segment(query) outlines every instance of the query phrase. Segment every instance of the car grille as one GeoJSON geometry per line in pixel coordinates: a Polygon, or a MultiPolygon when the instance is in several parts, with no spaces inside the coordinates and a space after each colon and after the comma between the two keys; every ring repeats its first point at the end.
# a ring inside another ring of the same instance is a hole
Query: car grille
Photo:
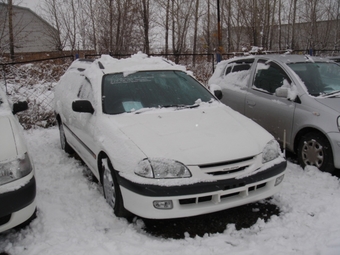
{"type": "Polygon", "coordinates": [[[211,164],[201,165],[199,166],[201,170],[205,173],[210,175],[217,176],[232,174],[234,173],[243,171],[253,163],[255,157],[246,157],[248,158],[244,158],[236,160],[230,161],[211,164]]]}
{"type": "MultiPolygon", "coordinates": [[[[180,205],[198,204],[204,202],[208,202],[213,200],[213,196],[212,195],[210,196],[194,197],[190,198],[182,199],[179,200],[180,205]]],[[[260,184],[248,187],[248,193],[250,194],[255,191],[256,191],[265,187],[267,183],[263,183],[261,184],[260,184]]],[[[222,203],[224,199],[225,199],[241,195],[241,192],[245,192],[243,191],[239,192],[236,192],[223,195],[219,196],[219,199],[222,203]]],[[[226,190],[228,189],[223,189],[226,190]]]]}

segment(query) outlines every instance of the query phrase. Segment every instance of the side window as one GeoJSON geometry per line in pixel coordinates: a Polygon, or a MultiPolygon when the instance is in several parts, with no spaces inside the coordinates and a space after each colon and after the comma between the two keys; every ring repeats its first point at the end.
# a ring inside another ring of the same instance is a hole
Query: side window
{"type": "Polygon", "coordinates": [[[92,103],[94,102],[94,98],[92,86],[90,82],[86,77],[82,82],[81,85],[78,95],[79,98],[81,99],[88,100],[92,103]]]}
{"type": "Polygon", "coordinates": [[[274,94],[277,88],[291,84],[291,81],[288,76],[280,66],[275,63],[271,62],[269,62],[266,60],[259,60],[256,67],[256,72],[254,81],[253,88],[272,94],[274,94]]]}
{"type": "Polygon", "coordinates": [[[254,60],[250,59],[246,61],[236,61],[228,64],[226,68],[224,77],[225,77],[227,83],[231,85],[239,86],[240,87],[244,87],[248,85],[248,81],[250,77],[250,73],[252,65],[254,60]]]}

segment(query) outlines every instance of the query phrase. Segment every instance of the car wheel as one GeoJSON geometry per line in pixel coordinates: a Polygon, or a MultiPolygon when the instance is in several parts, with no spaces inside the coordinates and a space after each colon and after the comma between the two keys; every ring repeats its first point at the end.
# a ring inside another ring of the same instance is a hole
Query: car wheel
{"type": "Polygon", "coordinates": [[[62,150],[64,150],[66,153],[71,154],[74,152],[72,148],[68,143],[65,136],[63,125],[62,123],[58,123],[60,138],[60,142],[62,150]]]}
{"type": "Polygon", "coordinates": [[[123,199],[121,193],[120,188],[117,181],[116,173],[113,169],[112,165],[108,159],[107,162],[102,161],[102,183],[104,196],[108,204],[112,207],[114,212],[117,217],[123,217],[127,218],[131,217],[132,214],[125,209],[123,203],[123,199]]]}
{"type": "Polygon", "coordinates": [[[299,161],[301,166],[304,167],[308,165],[316,166],[318,168],[322,171],[331,173],[335,171],[333,159],[332,149],[328,140],[325,136],[320,133],[316,132],[311,132],[301,137],[298,147],[298,155],[299,161]]]}

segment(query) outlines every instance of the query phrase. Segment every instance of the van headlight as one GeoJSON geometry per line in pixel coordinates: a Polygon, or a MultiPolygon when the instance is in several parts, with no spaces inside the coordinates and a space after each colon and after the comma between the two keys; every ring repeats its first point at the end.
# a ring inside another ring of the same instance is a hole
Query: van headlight
{"type": "Polygon", "coordinates": [[[183,164],[177,161],[169,159],[160,159],[145,159],[139,162],[137,167],[135,170],[135,174],[143,177],[150,178],[160,179],[175,178],[187,178],[191,177],[191,173],[187,167],[183,164]]]}
{"type": "Polygon", "coordinates": [[[14,181],[23,177],[29,174],[32,170],[33,169],[28,155],[29,154],[25,153],[22,158],[15,159],[15,160],[4,163],[0,163],[0,185],[1,185],[14,181]]]}
{"type": "Polygon", "coordinates": [[[277,141],[275,140],[270,140],[272,141],[268,142],[264,149],[262,153],[262,163],[265,163],[275,159],[275,158],[279,157],[281,150],[280,152],[280,147],[277,141]]]}

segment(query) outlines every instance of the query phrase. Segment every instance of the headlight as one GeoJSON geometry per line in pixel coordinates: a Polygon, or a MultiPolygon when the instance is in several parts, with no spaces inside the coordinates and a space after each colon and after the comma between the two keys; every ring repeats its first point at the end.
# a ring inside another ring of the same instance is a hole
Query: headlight
{"type": "Polygon", "coordinates": [[[268,142],[264,149],[262,154],[263,158],[262,159],[262,163],[265,163],[270,161],[276,158],[280,155],[280,147],[277,141],[275,140],[270,140],[272,141],[268,142]]]}
{"type": "Polygon", "coordinates": [[[143,177],[150,178],[160,179],[169,178],[186,178],[191,177],[191,173],[188,168],[181,163],[177,161],[168,159],[145,159],[141,161],[140,161],[135,171],[136,174],[143,177]]]}
{"type": "Polygon", "coordinates": [[[24,158],[19,158],[15,160],[8,162],[4,163],[0,163],[0,185],[1,185],[14,181],[23,177],[29,174],[32,170],[32,166],[29,157],[27,153],[25,153],[23,157],[24,158]]]}

